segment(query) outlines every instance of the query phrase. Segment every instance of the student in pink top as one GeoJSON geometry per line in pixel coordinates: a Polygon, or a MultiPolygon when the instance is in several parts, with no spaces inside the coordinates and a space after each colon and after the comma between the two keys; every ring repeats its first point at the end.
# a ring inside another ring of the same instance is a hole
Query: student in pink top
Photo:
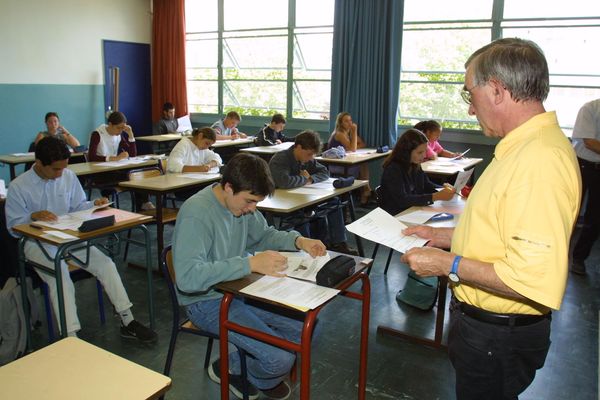
{"type": "Polygon", "coordinates": [[[434,159],[438,157],[438,156],[451,158],[456,157],[460,154],[456,153],[445,150],[438,142],[442,132],[442,127],[438,122],[433,120],[427,121],[422,121],[416,124],[414,128],[422,132],[427,136],[428,141],[427,149],[425,157],[427,159],[434,159]]]}

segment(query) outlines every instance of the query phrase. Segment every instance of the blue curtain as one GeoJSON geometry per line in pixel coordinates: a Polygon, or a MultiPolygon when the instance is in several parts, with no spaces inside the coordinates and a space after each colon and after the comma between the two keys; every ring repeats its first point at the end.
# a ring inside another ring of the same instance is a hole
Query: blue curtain
{"type": "Polygon", "coordinates": [[[336,0],[335,7],[333,45],[330,114],[330,132],[335,128],[335,118],[338,113],[344,111],[351,113],[353,121],[357,123],[360,137],[371,147],[395,143],[397,136],[397,112],[399,93],[404,0],[336,0]]]}

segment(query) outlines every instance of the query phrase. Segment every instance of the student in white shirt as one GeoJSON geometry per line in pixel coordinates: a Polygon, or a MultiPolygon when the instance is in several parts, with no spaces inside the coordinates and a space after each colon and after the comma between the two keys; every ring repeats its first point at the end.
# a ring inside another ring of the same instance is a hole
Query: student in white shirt
{"type": "Polygon", "coordinates": [[[194,129],[190,138],[185,137],[180,140],[170,153],[167,164],[167,169],[169,173],[203,172],[207,172],[212,168],[222,166],[222,159],[218,154],[208,148],[216,142],[216,133],[214,129],[207,127],[202,128],[194,129]]]}
{"type": "MultiPolygon", "coordinates": [[[[91,208],[94,205],[106,204],[108,200],[104,197],[93,201],[87,201],[84,191],[76,175],[67,168],[70,153],[65,143],[57,138],[45,137],[37,143],[35,151],[35,162],[32,168],[21,175],[11,182],[8,192],[5,209],[7,226],[11,235],[18,237],[11,227],[36,221],[55,221],[59,215],[91,208]]],[[[134,338],[144,342],[154,342],[157,337],[156,333],[135,320],[131,311],[132,304],[128,297],[114,262],[96,247],[90,247],[88,264],[84,269],[98,278],[121,319],[121,337],[134,338]]],[[[81,327],[77,315],[74,284],[71,280],[66,263],[62,260],[61,267],[64,290],[63,294],[68,336],[75,336],[81,327]]],[[[54,261],[49,259],[47,255],[54,257],[57,251],[57,247],[28,240],[23,248],[27,259],[54,270],[54,261]]],[[[58,316],[58,301],[55,278],[36,269],[42,280],[48,284],[53,308],[58,316]]],[[[72,253],[81,260],[87,260],[86,248],[72,253]]]]}

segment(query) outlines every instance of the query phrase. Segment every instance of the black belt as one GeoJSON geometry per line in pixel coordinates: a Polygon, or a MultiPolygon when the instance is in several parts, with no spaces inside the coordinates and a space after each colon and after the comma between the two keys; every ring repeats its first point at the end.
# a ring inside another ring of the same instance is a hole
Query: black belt
{"type": "Polygon", "coordinates": [[[513,314],[499,314],[490,312],[473,306],[462,302],[458,302],[459,308],[465,315],[482,322],[498,325],[511,326],[524,326],[533,324],[541,321],[545,319],[551,319],[551,312],[543,315],[513,314]]]}
{"type": "Polygon", "coordinates": [[[586,166],[593,169],[600,169],[600,162],[592,162],[578,157],[579,163],[584,166],[586,166]]]}

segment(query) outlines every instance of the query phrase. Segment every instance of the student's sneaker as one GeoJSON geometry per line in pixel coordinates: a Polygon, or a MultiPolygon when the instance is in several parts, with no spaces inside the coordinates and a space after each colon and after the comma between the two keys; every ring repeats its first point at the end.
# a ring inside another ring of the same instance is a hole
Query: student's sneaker
{"type": "Polygon", "coordinates": [[[154,342],[157,340],[157,335],[154,331],[135,320],[134,320],[126,326],[122,324],[120,330],[121,336],[125,338],[134,339],[147,343],[154,342]]]}
{"type": "MultiPolygon", "coordinates": [[[[241,376],[237,375],[229,374],[229,390],[239,399],[243,399],[243,381],[241,376]]],[[[210,379],[216,383],[220,384],[221,382],[220,359],[216,359],[208,368],[208,374],[210,379]]],[[[248,399],[253,400],[258,399],[259,395],[258,389],[253,385],[249,382],[247,382],[248,394],[248,399]]]]}
{"type": "Polygon", "coordinates": [[[261,390],[264,395],[265,395],[267,399],[280,400],[284,400],[289,398],[291,393],[291,389],[287,382],[283,381],[273,388],[266,390],[261,390]]]}
{"type": "Polygon", "coordinates": [[[339,242],[341,243],[337,243],[329,245],[328,250],[334,251],[340,253],[342,253],[353,256],[358,256],[359,254],[357,250],[353,248],[348,246],[349,245],[345,242],[339,242]]]}

